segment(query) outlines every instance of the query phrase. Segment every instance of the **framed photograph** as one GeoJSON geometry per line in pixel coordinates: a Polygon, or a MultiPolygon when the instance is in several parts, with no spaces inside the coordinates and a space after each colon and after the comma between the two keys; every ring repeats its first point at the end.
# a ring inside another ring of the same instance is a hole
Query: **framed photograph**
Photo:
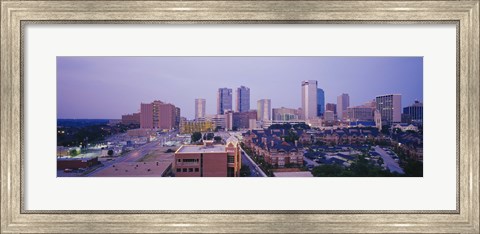
{"type": "Polygon", "coordinates": [[[180,232],[277,233],[453,233],[479,233],[479,58],[479,1],[114,1],[1,1],[1,233],[164,233],[180,232]]]}

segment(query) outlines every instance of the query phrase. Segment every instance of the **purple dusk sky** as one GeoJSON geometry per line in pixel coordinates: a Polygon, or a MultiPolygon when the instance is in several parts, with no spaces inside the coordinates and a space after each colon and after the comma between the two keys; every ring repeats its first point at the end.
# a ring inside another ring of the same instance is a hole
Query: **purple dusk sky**
{"type": "Polygon", "coordinates": [[[242,85],[250,88],[251,99],[250,108],[255,110],[257,100],[266,98],[271,99],[272,108],[282,107],[297,108],[301,106],[301,80],[318,80],[318,88],[324,89],[326,103],[336,103],[336,97],[342,93],[349,93],[351,106],[360,105],[373,99],[378,95],[395,93],[402,94],[402,106],[411,105],[416,100],[423,101],[423,57],[418,57],[57,57],[57,118],[120,119],[121,115],[140,111],[140,103],[147,103],[157,100],[171,103],[181,108],[181,115],[190,119],[194,118],[194,98],[206,98],[207,114],[216,114],[216,96],[218,88],[227,87],[233,89],[233,101],[235,106],[236,88],[242,85]]]}

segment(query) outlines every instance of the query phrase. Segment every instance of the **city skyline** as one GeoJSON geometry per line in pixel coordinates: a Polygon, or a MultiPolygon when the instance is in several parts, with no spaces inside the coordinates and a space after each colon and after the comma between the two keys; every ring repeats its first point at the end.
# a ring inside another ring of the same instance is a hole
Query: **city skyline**
{"type": "MultiPolygon", "coordinates": [[[[258,100],[271,99],[271,108],[301,108],[301,81],[306,80],[316,80],[319,88],[325,91],[325,103],[336,103],[337,96],[343,93],[348,93],[350,97],[350,106],[356,106],[372,100],[377,96],[392,93],[402,93],[402,108],[410,105],[416,100],[423,102],[423,58],[419,57],[57,57],[57,118],[118,119],[122,115],[140,111],[140,103],[146,103],[157,100],[173,104],[181,109],[182,116],[192,120],[195,116],[195,99],[202,97],[206,100],[206,114],[216,114],[218,88],[236,89],[243,86],[250,89],[250,108],[255,107],[258,100]]],[[[237,92],[232,92],[233,99],[237,99],[237,92]]],[[[235,103],[231,109],[237,108],[235,103]]]]}

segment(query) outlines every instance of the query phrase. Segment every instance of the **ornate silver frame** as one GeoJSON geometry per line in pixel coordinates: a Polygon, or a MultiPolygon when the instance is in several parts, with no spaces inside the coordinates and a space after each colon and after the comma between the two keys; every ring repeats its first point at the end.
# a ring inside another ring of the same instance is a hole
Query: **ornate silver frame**
{"type": "Polygon", "coordinates": [[[1,1],[1,145],[1,195],[1,233],[44,232],[48,233],[79,232],[107,233],[116,232],[338,232],[440,232],[479,233],[479,121],[479,1],[282,1],[69,1],[1,1]],[[22,45],[24,25],[31,23],[71,23],[106,23],[305,23],[375,23],[390,24],[457,23],[457,126],[458,132],[457,149],[457,209],[453,211],[259,211],[88,211],[27,211],[23,205],[23,84],[23,49],[22,45]]]}

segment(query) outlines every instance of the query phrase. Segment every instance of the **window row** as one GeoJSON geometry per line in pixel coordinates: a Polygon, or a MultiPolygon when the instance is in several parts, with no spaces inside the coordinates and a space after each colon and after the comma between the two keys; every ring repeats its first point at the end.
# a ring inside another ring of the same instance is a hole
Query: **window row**
{"type": "Polygon", "coordinates": [[[178,168],[177,167],[176,172],[199,172],[199,168],[178,168]]]}

